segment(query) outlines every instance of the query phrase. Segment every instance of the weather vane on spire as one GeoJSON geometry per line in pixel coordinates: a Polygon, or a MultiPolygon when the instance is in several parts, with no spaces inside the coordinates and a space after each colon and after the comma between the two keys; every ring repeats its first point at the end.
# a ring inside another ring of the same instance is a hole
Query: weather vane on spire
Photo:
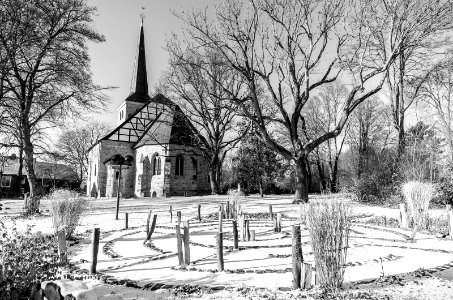
{"type": "Polygon", "coordinates": [[[143,21],[145,18],[145,13],[144,15],[145,8],[146,7],[142,6],[142,11],[140,15],[140,17],[143,25],[143,21]]]}

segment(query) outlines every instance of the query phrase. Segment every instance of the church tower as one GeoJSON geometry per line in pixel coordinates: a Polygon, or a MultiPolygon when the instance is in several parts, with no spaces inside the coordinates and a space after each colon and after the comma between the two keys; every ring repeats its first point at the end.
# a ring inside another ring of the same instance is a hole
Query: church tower
{"type": "Polygon", "coordinates": [[[121,124],[146,103],[152,100],[148,94],[148,88],[147,75],[146,64],[145,49],[144,36],[143,21],[142,21],[140,33],[140,37],[137,62],[136,75],[135,91],[130,94],[123,103],[119,106],[117,110],[118,114],[118,124],[121,124]]]}

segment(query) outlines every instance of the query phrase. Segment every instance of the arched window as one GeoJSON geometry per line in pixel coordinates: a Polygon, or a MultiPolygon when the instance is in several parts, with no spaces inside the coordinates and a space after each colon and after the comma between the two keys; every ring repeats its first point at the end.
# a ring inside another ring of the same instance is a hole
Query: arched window
{"type": "Polygon", "coordinates": [[[197,179],[198,169],[197,165],[197,161],[196,158],[192,157],[191,158],[193,173],[193,179],[197,179]]]}
{"type": "Polygon", "coordinates": [[[94,166],[94,176],[96,176],[96,163],[94,166]]]}
{"type": "Polygon", "coordinates": [[[176,158],[176,162],[175,175],[184,175],[184,160],[183,156],[177,156],[176,158]]]}
{"type": "Polygon", "coordinates": [[[157,155],[156,155],[153,160],[153,175],[160,175],[161,173],[161,157],[157,155]]]}

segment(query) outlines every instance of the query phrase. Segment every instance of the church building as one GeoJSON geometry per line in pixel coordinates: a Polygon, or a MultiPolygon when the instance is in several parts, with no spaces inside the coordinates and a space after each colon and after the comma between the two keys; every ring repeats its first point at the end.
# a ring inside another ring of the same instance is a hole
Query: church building
{"type": "Polygon", "coordinates": [[[177,105],[160,93],[150,97],[148,91],[143,24],[141,25],[139,47],[136,69],[135,92],[131,93],[118,107],[118,125],[115,129],[92,146],[89,151],[89,164],[87,184],[87,195],[98,197],[116,197],[118,186],[118,178],[121,174],[120,191],[123,197],[157,197],[177,195],[194,195],[210,193],[210,186],[208,174],[208,163],[197,146],[199,141],[202,137],[177,105]],[[133,157],[132,167],[123,166],[120,173],[119,166],[111,165],[105,162],[116,153],[124,157],[128,155],[133,157]]]}

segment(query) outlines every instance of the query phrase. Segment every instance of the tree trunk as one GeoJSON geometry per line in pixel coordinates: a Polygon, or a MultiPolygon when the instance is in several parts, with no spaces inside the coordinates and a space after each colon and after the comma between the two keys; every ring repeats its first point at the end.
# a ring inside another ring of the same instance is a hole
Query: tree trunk
{"type": "Polygon", "coordinates": [[[260,197],[263,197],[264,195],[263,187],[263,183],[260,177],[259,181],[259,185],[260,197]]]}
{"type": "Polygon", "coordinates": [[[321,185],[321,187],[322,191],[326,190],[326,181],[323,168],[322,163],[320,160],[319,155],[317,158],[317,168],[321,185]]]}
{"type": "Polygon", "coordinates": [[[330,183],[331,181],[330,190],[333,193],[337,193],[338,191],[338,162],[339,158],[338,155],[335,159],[333,166],[333,167],[331,170],[330,183]]]}
{"type": "Polygon", "coordinates": [[[23,138],[24,152],[24,157],[25,167],[27,172],[27,176],[29,185],[30,193],[27,203],[26,212],[28,214],[33,214],[39,212],[39,201],[38,188],[37,190],[38,184],[37,179],[35,174],[34,165],[34,149],[33,145],[31,141],[31,132],[30,128],[28,124],[23,124],[22,133],[23,138]]]}
{"type": "Polygon", "coordinates": [[[21,194],[22,183],[23,169],[23,158],[24,154],[23,152],[22,141],[20,141],[21,148],[20,146],[19,151],[19,158],[18,156],[19,162],[18,179],[16,189],[17,187],[17,194],[20,198],[21,194]]]}
{"type": "Polygon", "coordinates": [[[216,172],[215,168],[210,168],[209,170],[209,174],[211,189],[211,194],[216,195],[218,195],[220,192],[219,186],[217,180],[216,172]]]}
{"type": "Polygon", "coordinates": [[[294,160],[295,182],[295,198],[293,202],[293,203],[297,203],[308,202],[308,174],[307,169],[306,162],[304,158],[301,158],[294,160]]]}
{"type": "Polygon", "coordinates": [[[405,116],[404,93],[404,88],[405,66],[405,61],[404,52],[402,52],[400,57],[399,74],[399,80],[397,97],[399,97],[398,102],[399,107],[398,132],[398,148],[397,157],[399,158],[403,155],[405,147],[405,133],[404,124],[405,116]]]}

